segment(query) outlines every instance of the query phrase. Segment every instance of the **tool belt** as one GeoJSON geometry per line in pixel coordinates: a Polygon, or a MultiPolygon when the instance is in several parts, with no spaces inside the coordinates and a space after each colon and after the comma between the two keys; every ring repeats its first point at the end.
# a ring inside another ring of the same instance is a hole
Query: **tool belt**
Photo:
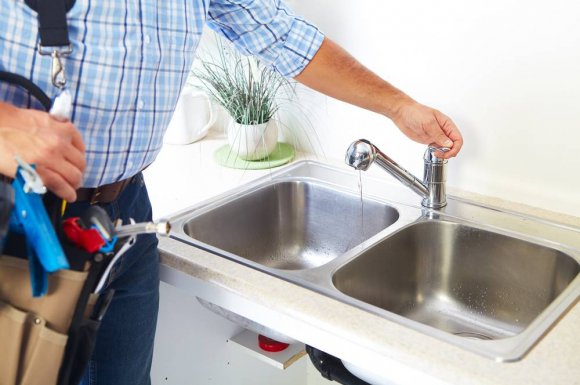
{"type": "Polygon", "coordinates": [[[51,194],[45,194],[44,203],[39,197],[45,190],[36,184],[40,178],[33,167],[18,160],[19,165],[10,189],[3,181],[0,185],[0,220],[10,216],[8,226],[1,224],[0,274],[0,385],[77,385],[82,377],[93,350],[99,325],[114,294],[114,289],[97,289],[114,256],[116,241],[110,244],[99,234],[95,238],[94,217],[111,232],[112,225],[105,211],[96,206],[90,206],[93,212],[84,223],[78,218],[70,218],[61,223],[60,209],[61,200],[51,194]],[[67,229],[76,231],[75,238],[65,231],[65,223],[67,229]],[[84,242],[77,242],[80,236],[84,242]]]}
{"type": "Polygon", "coordinates": [[[39,297],[33,297],[29,261],[23,258],[0,254],[0,385],[75,385],[79,383],[92,353],[99,325],[114,293],[112,290],[99,294],[93,292],[100,275],[109,261],[106,256],[100,253],[90,254],[63,240],[63,248],[69,258],[84,262],[85,268],[79,271],[63,269],[49,275],[46,295],[39,297]]]}
{"type": "Polygon", "coordinates": [[[68,333],[78,301],[88,273],[68,270],[61,270],[49,276],[49,291],[44,297],[32,297],[30,277],[27,260],[4,255],[0,255],[0,340],[2,344],[0,351],[0,384],[14,384],[31,385],[56,383],[68,340],[68,333]]]}
{"type": "MultiPolygon", "coordinates": [[[[114,290],[95,291],[114,255],[114,250],[103,252],[98,243],[96,251],[89,251],[70,239],[60,224],[60,216],[55,217],[53,208],[60,208],[60,200],[53,195],[45,197],[45,202],[52,212],[51,222],[59,225],[49,227],[38,237],[42,238],[48,233],[56,233],[60,251],[67,257],[69,267],[60,268],[50,274],[40,271],[40,282],[47,284],[39,295],[34,290],[40,288],[38,270],[32,269],[35,265],[31,261],[38,256],[38,239],[25,232],[24,237],[15,231],[13,221],[20,211],[17,193],[12,213],[10,227],[4,247],[4,253],[0,255],[0,385],[77,385],[82,377],[93,350],[99,325],[114,294],[114,290]],[[29,243],[24,245],[22,237],[29,243]]],[[[38,215],[38,210],[28,210],[25,220],[38,215]]],[[[79,231],[90,232],[95,230],[84,226],[79,231]]],[[[53,258],[59,251],[47,253],[49,258],[53,258]]],[[[102,219],[109,218],[105,212],[101,211],[102,219]]],[[[41,205],[41,211],[46,214],[45,208],[41,205]]],[[[100,207],[90,206],[95,210],[100,207]]]]}

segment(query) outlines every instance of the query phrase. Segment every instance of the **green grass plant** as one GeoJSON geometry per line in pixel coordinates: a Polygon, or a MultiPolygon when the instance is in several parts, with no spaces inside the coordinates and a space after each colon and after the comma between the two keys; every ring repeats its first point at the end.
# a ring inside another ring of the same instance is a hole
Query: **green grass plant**
{"type": "Polygon", "coordinates": [[[192,74],[197,80],[197,86],[202,89],[228,111],[231,116],[237,123],[245,125],[255,125],[265,123],[274,117],[280,108],[280,102],[289,101],[295,96],[294,82],[289,80],[252,57],[244,57],[229,44],[217,40],[217,52],[205,54],[199,61],[199,65],[192,70],[192,74]]]}

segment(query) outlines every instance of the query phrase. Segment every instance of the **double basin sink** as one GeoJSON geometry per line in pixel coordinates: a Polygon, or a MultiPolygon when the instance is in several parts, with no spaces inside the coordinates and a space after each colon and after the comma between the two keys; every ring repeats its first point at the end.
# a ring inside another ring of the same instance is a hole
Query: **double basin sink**
{"type": "Polygon", "coordinates": [[[174,226],[173,238],[318,292],[455,345],[499,361],[519,360],[580,297],[580,229],[486,207],[450,196],[448,206],[438,211],[421,208],[415,195],[399,187],[374,178],[362,178],[356,173],[313,162],[299,162],[294,165],[178,214],[171,219],[174,226]]]}

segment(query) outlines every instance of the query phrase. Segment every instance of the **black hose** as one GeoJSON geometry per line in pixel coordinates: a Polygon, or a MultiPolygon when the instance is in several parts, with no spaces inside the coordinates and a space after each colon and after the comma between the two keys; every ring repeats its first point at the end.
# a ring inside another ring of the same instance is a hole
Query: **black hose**
{"type": "Polygon", "coordinates": [[[20,75],[4,71],[0,71],[0,81],[3,81],[13,85],[19,86],[23,88],[27,91],[33,96],[42,104],[46,111],[49,111],[52,105],[52,101],[46,94],[46,93],[30,80],[20,75]]]}
{"type": "Polygon", "coordinates": [[[368,383],[355,376],[346,369],[341,360],[335,357],[317,349],[307,345],[306,350],[314,366],[321,374],[326,379],[337,382],[344,385],[369,385],[368,383]]]}

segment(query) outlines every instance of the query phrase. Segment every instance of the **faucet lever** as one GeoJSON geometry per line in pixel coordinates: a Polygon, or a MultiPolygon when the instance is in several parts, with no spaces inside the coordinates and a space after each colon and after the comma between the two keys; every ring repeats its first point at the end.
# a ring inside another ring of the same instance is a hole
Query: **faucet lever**
{"type": "Polygon", "coordinates": [[[440,152],[444,153],[450,151],[450,148],[446,147],[438,147],[434,145],[429,145],[424,155],[424,159],[425,161],[429,161],[435,163],[441,163],[446,160],[445,159],[437,157],[434,153],[440,152]]]}

